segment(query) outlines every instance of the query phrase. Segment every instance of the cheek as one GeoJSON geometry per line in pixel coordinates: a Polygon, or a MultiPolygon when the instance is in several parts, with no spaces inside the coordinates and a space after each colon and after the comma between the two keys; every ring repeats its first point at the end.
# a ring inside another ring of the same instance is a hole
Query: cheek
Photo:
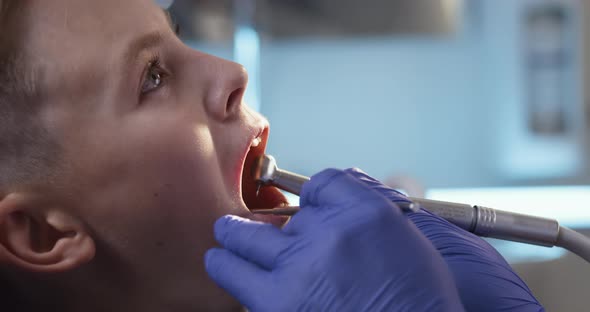
{"type": "Polygon", "coordinates": [[[90,191],[88,197],[91,205],[89,221],[106,242],[139,266],[158,267],[163,262],[173,261],[175,266],[180,268],[184,265],[195,267],[194,260],[200,258],[206,249],[214,245],[213,224],[216,219],[231,210],[233,204],[226,193],[216,154],[207,129],[183,128],[176,125],[168,131],[162,126],[156,131],[144,133],[141,137],[128,136],[101,161],[97,161],[95,166],[101,174],[94,181],[98,181],[90,191]],[[136,263],[141,259],[142,263],[136,263]]]}
{"type": "Polygon", "coordinates": [[[100,240],[110,252],[105,255],[116,254],[115,264],[136,272],[146,284],[164,285],[171,291],[181,292],[190,289],[206,303],[216,297],[220,301],[228,300],[209,279],[204,269],[203,257],[207,249],[216,245],[213,233],[213,225],[216,219],[228,212],[232,205],[225,193],[215,154],[209,148],[210,140],[206,134],[195,135],[183,132],[166,135],[162,132],[151,134],[149,140],[129,140],[124,152],[116,157],[118,171],[111,178],[106,180],[90,198],[92,214],[89,218],[100,240]]]}

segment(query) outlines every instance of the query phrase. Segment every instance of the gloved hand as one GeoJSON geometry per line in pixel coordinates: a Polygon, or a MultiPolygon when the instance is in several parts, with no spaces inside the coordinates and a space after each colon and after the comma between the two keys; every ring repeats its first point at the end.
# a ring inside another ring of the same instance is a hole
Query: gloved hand
{"type": "MultiPolygon", "coordinates": [[[[489,244],[479,237],[460,228],[437,216],[423,210],[420,212],[408,214],[408,217],[418,228],[434,245],[443,257],[449,267],[457,285],[458,291],[466,311],[490,312],[507,311],[521,312],[526,311],[545,311],[540,303],[536,300],[531,291],[500,254],[489,244]]],[[[408,201],[406,196],[386,186],[357,169],[348,169],[348,173],[388,198],[393,202],[408,201]]]]}
{"type": "Polygon", "coordinates": [[[215,237],[225,249],[210,249],[205,256],[206,270],[214,281],[252,311],[442,311],[463,311],[453,280],[442,258],[432,245],[391,201],[343,170],[328,169],[314,176],[304,185],[300,200],[301,210],[282,230],[274,226],[231,216],[222,217],[215,223],[215,237]]]}

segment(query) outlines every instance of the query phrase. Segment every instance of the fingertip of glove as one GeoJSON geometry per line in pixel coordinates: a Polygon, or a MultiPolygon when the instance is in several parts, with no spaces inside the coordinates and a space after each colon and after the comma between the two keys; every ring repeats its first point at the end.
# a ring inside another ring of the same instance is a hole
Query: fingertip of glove
{"type": "Polygon", "coordinates": [[[323,170],[316,174],[311,177],[310,180],[303,185],[300,196],[301,202],[300,201],[301,206],[305,206],[313,203],[317,201],[318,194],[322,189],[325,185],[329,184],[329,182],[338,176],[346,174],[346,172],[340,169],[333,168],[329,168],[323,170]]]}
{"type": "Polygon", "coordinates": [[[232,218],[232,216],[230,215],[225,215],[216,220],[216,221],[214,224],[214,231],[216,236],[222,232],[225,228],[232,218]]]}
{"type": "Polygon", "coordinates": [[[233,215],[224,215],[217,220],[214,225],[214,233],[215,237],[218,242],[222,243],[228,231],[233,224],[238,224],[243,222],[248,219],[233,215]]]}
{"type": "Polygon", "coordinates": [[[346,173],[345,172],[345,171],[340,169],[334,168],[327,168],[314,175],[311,177],[311,181],[325,181],[330,179],[335,176],[346,173]]]}
{"type": "Polygon", "coordinates": [[[377,181],[365,172],[359,168],[354,167],[356,168],[349,168],[344,170],[344,172],[355,178],[356,178],[366,183],[373,184],[377,181]]]}
{"type": "Polygon", "coordinates": [[[212,264],[216,262],[215,261],[221,250],[222,249],[216,248],[212,248],[208,250],[207,250],[204,256],[204,262],[206,271],[210,273],[210,274],[213,273],[214,269],[214,265],[212,264]]]}

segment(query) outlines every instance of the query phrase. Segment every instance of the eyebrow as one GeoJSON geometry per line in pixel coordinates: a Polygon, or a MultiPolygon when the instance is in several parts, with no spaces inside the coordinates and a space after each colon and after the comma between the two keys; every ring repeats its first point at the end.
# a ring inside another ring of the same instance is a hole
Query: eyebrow
{"type": "MultiPolygon", "coordinates": [[[[128,64],[134,61],[142,51],[152,48],[161,44],[164,39],[162,31],[154,31],[143,35],[132,41],[129,45],[124,55],[124,61],[128,64]]],[[[175,27],[173,23],[170,15],[167,10],[163,9],[161,11],[164,15],[166,19],[168,25],[173,32],[175,27]]]]}
{"type": "Polygon", "coordinates": [[[131,42],[126,51],[124,55],[124,59],[126,64],[133,63],[142,51],[152,48],[159,45],[163,40],[162,33],[158,31],[154,31],[143,35],[136,39],[131,42]]]}

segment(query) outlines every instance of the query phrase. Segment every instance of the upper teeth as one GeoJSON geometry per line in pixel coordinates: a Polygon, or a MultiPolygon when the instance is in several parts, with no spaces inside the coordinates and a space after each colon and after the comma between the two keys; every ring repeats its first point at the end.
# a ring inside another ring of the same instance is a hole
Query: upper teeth
{"type": "Polygon", "coordinates": [[[259,137],[255,138],[252,142],[251,147],[257,147],[261,142],[263,140],[259,137]]]}

